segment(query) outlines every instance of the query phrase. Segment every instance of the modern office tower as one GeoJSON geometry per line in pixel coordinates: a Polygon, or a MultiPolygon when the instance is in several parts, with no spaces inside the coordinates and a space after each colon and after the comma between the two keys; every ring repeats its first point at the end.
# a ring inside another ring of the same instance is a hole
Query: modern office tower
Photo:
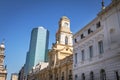
{"type": "Polygon", "coordinates": [[[27,77],[27,75],[29,71],[28,72],[29,62],[30,58],[29,57],[29,52],[27,52],[26,57],[26,61],[24,67],[24,74],[26,79],[27,77]]]}
{"type": "Polygon", "coordinates": [[[47,60],[48,45],[49,38],[49,34],[48,30],[42,27],[37,27],[39,28],[35,28],[32,30],[31,37],[29,50],[27,54],[25,66],[25,70],[27,73],[28,75],[29,72],[33,67],[34,66],[38,64],[40,62],[46,62],[47,60]]]}

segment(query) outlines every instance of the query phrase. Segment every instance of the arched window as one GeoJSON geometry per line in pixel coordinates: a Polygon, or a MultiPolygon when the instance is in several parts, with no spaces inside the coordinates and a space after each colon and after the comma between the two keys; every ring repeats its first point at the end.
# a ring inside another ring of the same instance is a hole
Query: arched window
{"type": "Polygon", "coordinates": [[[50,79],[52,80],[53,76],[51,75],[50,74],[50,79]]]}
{"type": "Polygon", "coordinates": [[[58,74],[56,74],[56,80],[58,80],[58,74]]]}
{"type": "Polygon", "coordinates": [[[118,71],[116,71],[115,70],[116,80],[120,80],[118,71]]]}
{"type": "Polygon", "coordinates": [[[76,74],[75,76],[75,80],[78,80],[78,78],[76,74]]]}
{"type": "Polygon", "coordinates": [[[104,69],[101,69],[100,74],[100,80],[106,80],[106,73],[104,69]]]}
{"type": "Polygon", "coordinates": [[[90,80],[94,80],[94,74],[92,70],[90,73],[90,80]]]}
{"type": "Polygon", "coordinates": [[[66,35],[65,39],[65,43],[67,46],[68,42],[68,37],[66,35]]]}
{"type": "Polygon", "coordinates": [[[86,74],[82,73],[82,80],[85,80],[85,75],[86,74]]]}
{"type": "Polygon", "coordinates": [[[62,72],[62,80],[64,80],[64,72],[62,72]]]}
{"type": "Polygon", "coordinates": [[[69,80],[72,80],[72,70],[69,70],[69,80]]]}

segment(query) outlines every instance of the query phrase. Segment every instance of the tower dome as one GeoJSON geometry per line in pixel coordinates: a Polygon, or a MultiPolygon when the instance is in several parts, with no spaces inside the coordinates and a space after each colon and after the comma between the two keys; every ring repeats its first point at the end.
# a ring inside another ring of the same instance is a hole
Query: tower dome
{"type": "Polygon", "coordinates": [[[62,19],[68,19],[68,20],[70,19],[66,16],[62,16],[61,20],[62,19]]]}
{"type": "Polygon", "coordinates": [[[5,46],[3,41],[0,45],[0,49],[1,48],[5,49],[5,46]]]}

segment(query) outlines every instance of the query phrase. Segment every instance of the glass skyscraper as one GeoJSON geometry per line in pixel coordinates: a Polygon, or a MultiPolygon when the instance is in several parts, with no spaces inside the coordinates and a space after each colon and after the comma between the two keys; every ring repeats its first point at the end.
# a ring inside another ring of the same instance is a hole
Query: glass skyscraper
{"type": "Polygon", "coordinates": [[[49,34],[48,30],[42,27],[37,27],[39,28],[34,28],[31,33],[31,37],[29,50],[27,54],[25,66],[26,68],[25,69],[27,70],[25,70],[27,73],[28,75],[28,73],[32,68],[32,67],[36,65],[40,62],[46,62],[47,61],[48,51],[49,34]]]}

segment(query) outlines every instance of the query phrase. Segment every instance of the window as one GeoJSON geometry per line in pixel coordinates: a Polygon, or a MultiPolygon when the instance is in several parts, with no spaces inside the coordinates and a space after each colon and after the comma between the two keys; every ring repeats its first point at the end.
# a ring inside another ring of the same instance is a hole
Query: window
{"type": "Polygon", "coordinates": [[[72,80],[72,70],[69,70],[69,80],[72,80]]]}
{"type": "Polygon", "coordinates": [[[58,80],[58,74],[56,74],[56,80],[58,80]]]}
{"type": "Polygon", "coordinates": [[[104,69],[101,69],[100,74],[100,80],[106,80],[106,74],[104,69]]]}
{"type": "Polygon", "coordinates": [[[78,78],[76,74],[75,76],[75,80],[78,80],[78,78]]]}
{"type": "Polygon", "coordinates": [[[85,80],[85,75],[86,74],[82,73],[82,80],[85,80]]]}
{"type": "Polygon", "coordinates": [[[103,41],[102,40],[98,42],[99,53],[102,54],[104,52],[103,47],[103,41]]]}
{"type": "Polygon", "coordinates": [[[77,53],[75,53],[75,64],[77,64],[77,53]]]}
{"type": "Polygon", "coordinates": [[[90,75],[90,80],[94,80],[94,74],[91,70],[90,75]]]}
{"type": "Polygon", "coordinates": [[[66,35],[65,39],[65,43],[67,46],[68,42],[68,37],[66,35]]]}
{"type": "Polygon", "coordinates": [[[94,57],[93,56],[93,46],[90,46],[89,48],[90,58],[94,57]]]}
{"type": "Polygon", "coordinates": [[[81,35],[81,39],[85,38],[85,37],[82,33],[81,35]]]}
{"type": "Polygon", "coordinates": [[[53,76],[51,75],[50,74],[50,79],[52,80],[53,76]]]}
{"type": "Polygon", "coordinates": [[[74,39],[75,43],[77,43],[77,39],[74,39]]]}
{"type": "Polygon", "coordinates": [[[100,20],[96,25],[96,26],[98,29],[101,25],[100,20]]]}
{"type": "Polygon", "coordinates": [[[85,57],[84,50],[81,51],[82,55],[82,61],[84,61],[85,57]]]}
{"type": "Polygon", "coordinates": [[[52,59],[52,65],[51,63],[52,67],[54,65],[54,61],[52,59]]]}
{"type": "Polygon", "coordinates": [[[89,33],[94,32],[90,29],[88,29],[88,34],[91,34],[89,33]]]}
{"type": "Polygon", "coordinates": [[[115,70],[116,80],[120,80],[118,71],[116,71],[115,70]]]}
{"type": "Polygon", "coordinates": [[[88,29],[88,34],[92,33],[91,32],[91,29],[88,29]]]}
{"type": "Polygon", "coordinates": [[[62,72],[62,80],[64,80],[64,72],[62,72]]]}

